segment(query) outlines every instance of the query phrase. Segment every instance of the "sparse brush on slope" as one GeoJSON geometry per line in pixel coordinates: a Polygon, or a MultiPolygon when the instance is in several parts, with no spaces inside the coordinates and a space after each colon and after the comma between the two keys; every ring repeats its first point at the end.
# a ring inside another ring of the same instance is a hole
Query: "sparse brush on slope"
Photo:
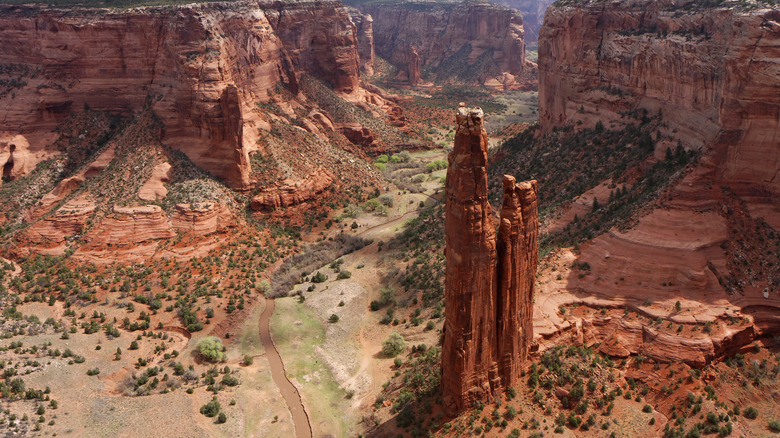
{"type": "Polygon", "coordinates": [[[661,191],[682,175],[682,171],[695,156],[694,152],[686,151],[680,143],[674,151],[669,150],[665,160],[654,162],[652,158],[656,143],[661,139],[659,117],[649,117],[646,111],[641,110],[625,116],[636,119],[621,130],[607,130],[599,122],[595,129],[586,129],[573,133],[568,129],[535,139],[537,128],[533,127],[505,141],[491,162],[489,183],[491,187],[491,199],[495,206],[500,201],[500,175],[509,174],[520,180],[537,179],[539,183],[539,205],[541,220],[548,218],[576,197],[610,178],[614,184],[623,184],[609,199],[595,204],[591,212],[569,225],[561,232],[542,236],[540,251],[544,253],[552,247],[573,245],[607,231],[614,226],[623,228],[630,225],[641,208],[656,199],[661,191]]]}
{"type": "Polygon", "coordinates": [[[300,282],[301,278],[327,263],[344,255],[362,248],[371,243],[371,241],[357,236],[341,233],[332,240],[323,241],[305,246],[300,252],[286,259],[282,265],[274,274],[272,280],[272,289],[268,297],[278,297],[287,296],[295,284],[300,282]]]}

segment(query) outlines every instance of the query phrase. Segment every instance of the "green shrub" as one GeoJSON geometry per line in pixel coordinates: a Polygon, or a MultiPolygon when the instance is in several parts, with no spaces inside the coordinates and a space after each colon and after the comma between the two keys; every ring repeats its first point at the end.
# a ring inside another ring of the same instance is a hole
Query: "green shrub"
{"type": "Polygon", "coordinates": [[[337,280],[346,279],[350,278],[351,276],[351,272],[347,270],[340,270],[337,276],[337,280]]]}
{"type": "Polygon", "coordinates": [[[319,271],[317,271],[313,277],[312,275],[311,282],[314,283],[322,283],[327,280],[328,276],[319,271]]]}
{"type": "Polygon", "coordinates": [[[221,411],[221,407],[215,396],[211,401],[203,405],[200,409],[200,413],[208,417],[214,417],[221,411]]]}
{"type": "Polygon", "coordinates": [[[768,422],[768,426],[771,431],[776,433],[780,433],[780,421],[776,420],[771,420],[768,422]]]}
{"type": "Polygon", "coordinates": [[[382,343],[382,354],[388,357],[394,357],[403,352],[406,346],[404,338],[399,334],[393,331],[382,343]]]}
{"type": "Polygon", "coordinates": [[[329,318],[329,322],[332,323],[337,323],[339,320],[339,316],[335,314],[331,314],[329,318]]]}
{"type": "Polygon", "coordinates": [[[752,420],[753,419],[757,418],[759,414],[757,409],[753,407],[748,407],[744,410],[743,415],[744,417],[752,420]]]}
{"type": "Polygon", "coordinates": [[[226,356],[223,351],[225,349],[220,339],[211,335],[201,340],[198,344],[198,353],[210,362],[220,362],[226,360],[226,356]]]}
{"type": "Polygon", "coordinates": [[[227,420],[226,414],[224,412],[220,412],[217,418],[217,419],[216,423],[221,424],[226,422],[227,420]]]}

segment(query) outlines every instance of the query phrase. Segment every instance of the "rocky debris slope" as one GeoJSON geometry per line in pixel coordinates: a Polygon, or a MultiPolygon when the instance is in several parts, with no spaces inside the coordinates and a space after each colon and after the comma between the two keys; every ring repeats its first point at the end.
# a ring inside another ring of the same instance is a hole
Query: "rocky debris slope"
{"type": "Polygon", "coordinates": [[[442,81],[453,79],[475,83],[482,83],[506,74],[515,77],[533,70],[533,65],[526,62],[522,15],[516,12],[490,3],[462,3],[456,4],[405,2],[401,3],[376,3],[361,5],[360,10],[373,18],[373,37],[376,53],[399,68],[397,80],[414,86],[422,80],[436,79],[442,81]]]}
{"type": "Polygon", "coordinates": [[[483,110],[467,108],[462,104],[456,115],[457,128],[454,149],[450,155],[447,175],[446,232],[445,323],[442,356],[442,387],[444,408],[450,413],[455,413],[471,406],[474,401],[486,401],[504,388],[513,385],[519,377],[520,364],[526,357],[531,338],[531,320],[534,279],[537,261],[536,235],[538,231],[535,181],[517,185],[512,177],[506,177],[498,240],[495,231],[495,216],[488,200],[487,169],[487,135],[483,127],[483,110]]]}

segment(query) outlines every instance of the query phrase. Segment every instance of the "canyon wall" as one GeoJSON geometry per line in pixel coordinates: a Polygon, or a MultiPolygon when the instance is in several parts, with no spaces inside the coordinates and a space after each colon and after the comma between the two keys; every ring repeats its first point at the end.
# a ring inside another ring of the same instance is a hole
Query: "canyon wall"
{"type": "Polygon", "coordinates": [[[504,202],[501,212],[498,240],[495,231],[495,216],[488,200],[487,167],[488,140],[483,125],[483,111],[460,105],[456,117],[457,127],[454,148],[450,154],[447,175],[446,232],[445,323],[441,366],[443,402],[447,413],[456,413],[468,408],[476,401],[486,401],[517,381],[520,374],[520,364],[526,359],[532,336],[532,310],[534,279],[538,256],[536,240],[538,225],[535,181],[517,185],[510,175],[504,179],[504,202]]]}
{"type": "Polygon", "coordinates": [[[422,77],[442,79],[455,78],[463,80],[482,82],[505,73],[516,76],[531,68],[525,61],[525,46],[522,16],[518,12],[493,4],[485,3],[453,4],[408,2],[404,3],[380,3],[361,5],[360,10],[373,16],[373,35],[376,53],[399,68],[398,79],[415,85],[422,77]]]}
{"type": "Polygon", "coordinates": [[[685,147],[704,148],[712,151],[718,181],[735,186],[750,186],[752,191],[780,192],[780,76],[780,11],[776,8],[745,11],[735,8],[701,7],[692,2],[648,1],[633,0],[609,3],[586,1],[567,6],[551,6],[548,10],[539,43],[539,84],[540,122],[543,132],[549,132],[556,126],[583,122],[583,126],[593,126],[597,120],[618,121],[622,112],[644,107],[652,114],[661,113],[667,126],[663,134],[680,140],[685,147]]]}
{"type": "Polygon", "coordinates": [[[24,175],[53,152],[46,149],[57,136],[55,128],[73,112],[88,108],[127,115],[149,106],[162,124],[162,142],[185,153],[195,164],[242,191],[250,187],[249,151],[256,147],[257,126],[268,126],[257,116],[256,103],[269,101],[269,95],[282,86],[297,95],[299,75],[309,73],[330,84],[338,94],[352,95],[360,91],[358,50],[354,27],[344,7],[337,1],[288,3],[272,2],[242,2],[143,8],[120,11],[97,9],[62,10],[32,7],[1,7],[0,16],[0,106],[3,112],[0,128],[0,157],[7,179],[24,175]]]}
{"type": "Polygon", "coordinates": [[[537,43],[539,36],[539,32],[543,22],[546,9],[554,2],[551,0],[494,0],[493,2],[510,8],[517,9],[522,15],[525,34],[525,41],[530,44],[537,43]]]}

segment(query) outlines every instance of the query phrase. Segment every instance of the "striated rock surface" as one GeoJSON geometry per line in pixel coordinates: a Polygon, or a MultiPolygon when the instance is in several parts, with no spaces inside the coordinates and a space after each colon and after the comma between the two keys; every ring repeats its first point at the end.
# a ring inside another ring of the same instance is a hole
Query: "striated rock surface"
{"type": "Polygon", "coordinates": [[[519,378],[519,365],[526,357],[532,334],[531,323],[534,277],[537,263],[536,236],[538,228],[535,181],[517,185],[512,177],[505,177],[505,189],[498,243],[496,242],[494,214],[487,198],[487,136],[483,126],[483,110],[467,108],[461,103],[456,116],[457,126],[454,149],[450,155],[447,174],[446,233],[445,324],[442,357],[442,387],[444,408],[449,413],[455,413],[471,406],[474,401],[485,401],[519,378]]]}
{"type": "Polygon", "coordinates": [[[373,17],[369,14],[363,14],[353,8],[350,12],[350,16],[355,27],[358,46],[358,51],[361,70],[369,76],[373,75],[374,69],[375,47],[373,32],[373,17]]]}
{"type": "Polygon", "coordinates": [[[517,184],[513,176],[504,176],[503,183],[504,189],[497,243],[498,271],[497,335],[499,372],[504,387],[515,386],[520,375],[520,365],[526,360],[533,337],[533,302],[535,274],[538,262],[538,251],[537,238],[539,226],[538,221],[538,210],[535,180],[517,184]]]}
{"type": "Polygon", "coordinates": [[[113,215],[105,218],[96,228],[87,234],[87,241],[103,244],[114,245],[132,245],[152,240],[172,238],[176,235],[168,218],[158,205],[148,205],[144,206],[126,207],[114,206],[113,215]]]}
{"type": "Polygon", "coordinates": [[[311,200],[328,188],[334,183],[334,175],[324,168],[320,168],[312,173],[303,180],[286,180],[279,186],[263,189],[251,200],[251,208],[255,210],[261,210],[266,211],[298,204],[311,200]]]}
{"type": "Polygon", "coordinates": [[[584,1],[572,6],[553,6],[548,9],[539,42],[539,84],[540,122],[543,132],[550,132],[554,127],[583,120],[585,126],[593,126],[597,120],[619,120],[621,111],[644,108],[653,113],[661,112],[668,127],[663,133],[678,139],[687,147],[702,148],[713,152],[717,179],[737,188],[745,184],[754,192],[765,191],[780,195],[780,97],[780,12],[777,8],[745,11],[738,8],[700,7],[694,2],[675,2],[664,0],[655,2],[611,2],[607,8],[603,2],[584,1]]]}
{"type": "Polygon", "coordinates": [[[462,3],[458,4],[405,2],[401,3],[377,3],[361,5],[360,10],[373,16],[373,36],[376,53],[400,68],[399,78],[414,84],[420,81],[420,72],[430,72],[441,80],[451,77],[481,83],[504,72],[517,76],[532,66],[525,62],[525,47],[522,15],[517,12],[494,4],[484,3],[462,3]]]}
{"type": "Polygon", "coordinates": [[[492,2],[511,8],[516,9],[521,13],[523,20],[523,25],[525,33],[525,41],[530,44],[538,42],[539,32],[543,22],[546,10],[553,2],[553,0],[496,0],[492,2]]]}
{"type": "Polygon", "coordinates": [[[3,122],[0,128],[0,161],[8,179],[24,175],[54,152],[46,149],[56,136],[55,128],[72,113],[86,107],[127,116],[149,105],[162,126],[163,143],[185,153],[193,163],[241,190],[249,190],[251,169],[247,154],[256,148],[257,126],[267,126],[255,103],[267,102],[279,85],[297,95],[299,75],[311,74],[331,84],[338,93],[353,95],[360,91],[357,42],[354,27],[345,7],[338,1],[308,1],[292,3],[240,2],[140,8],[127,10],[87,9],[65,10],[27,6],[2,6],[0,17],[0,80],[14,85],[0,92],[3,122]]]}
{"type": "Polygon", "coordinates": [[[173,228],[193,234],[198,236],[202,236],[214,233],[236,225],[236,219],[231,211],[224,204],[210,203],[196,203],[194,204],[177,204],[175,213],[171,216],[171,221],[173,228]]]}

